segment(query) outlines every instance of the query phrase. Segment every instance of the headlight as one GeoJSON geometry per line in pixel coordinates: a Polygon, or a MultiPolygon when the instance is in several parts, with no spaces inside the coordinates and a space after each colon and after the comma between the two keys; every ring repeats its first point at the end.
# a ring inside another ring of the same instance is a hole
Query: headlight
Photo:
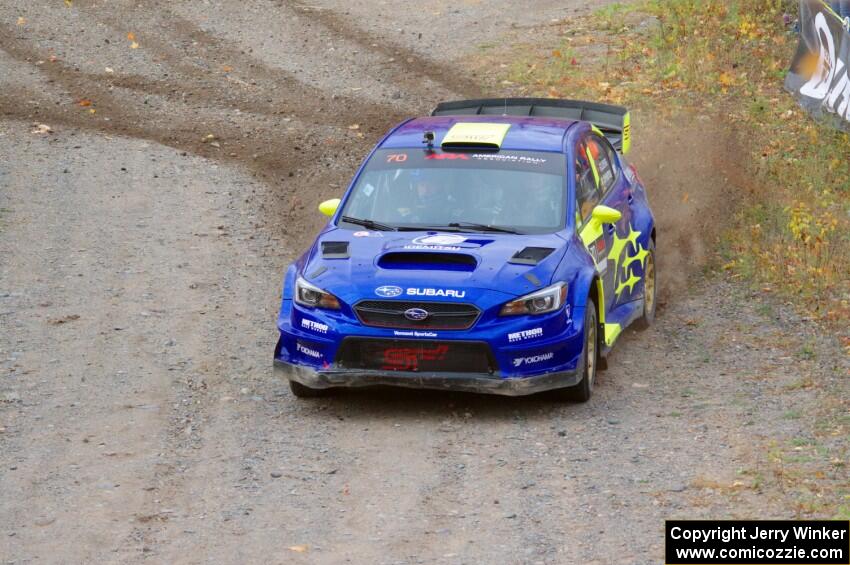
{"type": "Polygon", "coordinates": [[[552,312],[557,310],[565,304],[567,296],[567,286],[563,283],[559,283],[554,285],[527,295],[507,303],[503,307],[500,312],[500,316],[525,315],[537,315],[552,312]]]}
{"type": "Polygon", "coordinates": [[[294,299],[296,303],[303,306],[337,310],[340,309],[340,304],[338,299],[333,295],[313,285],[299,276],[296,281],[294,299]]]}

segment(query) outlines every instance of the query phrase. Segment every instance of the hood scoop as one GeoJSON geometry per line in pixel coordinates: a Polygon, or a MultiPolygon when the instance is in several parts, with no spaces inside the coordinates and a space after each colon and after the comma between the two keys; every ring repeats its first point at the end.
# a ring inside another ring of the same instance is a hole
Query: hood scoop
{"type": "Polygon", "coordinates": [[[538,264],[556,250],[555,249],[542,247],[527,247],[517,253],[507,262],[514,264],[527,265],[534,266],[538,264]]]}
{"type": "Polygon", "coordinates": [[[350,257],[349,248],[349,242],[344,241],[340,242],[328,241],[324,241],[321,243],[322,257],[325,259],[346,259],[350,257]]]}
{"type": "Polygon", "coordinates": [[[457,253],[411,252],[389,252],[380,257],[378,261],[378,266],[384,269],[407,270],[437,270],[471,272],[475,270],[478,265],[477,259],[472,255],[457,253]]]}

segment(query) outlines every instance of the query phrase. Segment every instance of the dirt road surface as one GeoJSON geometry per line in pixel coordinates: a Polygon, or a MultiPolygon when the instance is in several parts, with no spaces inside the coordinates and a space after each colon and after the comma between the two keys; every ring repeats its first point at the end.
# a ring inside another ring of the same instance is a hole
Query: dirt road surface
{"type": "MultiPolygon", "coordinates": [[[[763,456],[764,445],[800,435],[799,423],[782,415],[811,408],[811,389],[788,387],[802,377],[834,378],[838,368],[793,354],[803,340],[819,339],[811,324],[781,308],[766,316],[745,288],[715,279],[697,281],[686,291],[671,291],[655,328],[624,336],[590,404],[568,406],[545,398],[513,399],[391,390],[347,392],[328,399],[299,402],[270,372],[282,272],[322,226],[315,203],[341,193],[354,168],[382,132],[401,117],[426,111],[438,100],[481,94],[480,77],[464,69],[480,45],[524,33],[601,2],[537,1],[532,11],[507,0],[434,2],[415,8],[409,2],[249,0],[239,2],[91,0],[13,0],[0,4],[0,558],[5,563],[161,562],[170,563],[658,563],[662,552],[662,521],[669,517],[790,516],[781,494],[736,487],[736,480],[763,456]]],[[[637,154],[660,211],[659,249],[686,260],[705,242],[682,238],[680,209],[663,204],[680,193],[656,146],[637,154]],[[665,225],[679,235],[665,239],[665,225]]],[[[718,199],[696,200],[687,213],[698,215],[718,199]]]]}

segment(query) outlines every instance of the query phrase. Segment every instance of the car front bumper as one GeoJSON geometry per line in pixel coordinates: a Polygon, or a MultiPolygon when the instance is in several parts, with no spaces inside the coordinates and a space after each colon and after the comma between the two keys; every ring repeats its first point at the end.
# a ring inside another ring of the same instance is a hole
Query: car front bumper
{"type": "Polygon", "coordinates": [[[581,377],[577,371],[563,371],[528,377],[503,378],[496,375],[473,373],[426,373],[402,371],[384,371],[345,369],[317,370],[308,366],[293,364],[275,359],[274,364],[275,374],[311,388],[322,389],[341,387],[389,386],[410,388],[483,393],[507,396],[523,396],[577,385],[581,377]]]}

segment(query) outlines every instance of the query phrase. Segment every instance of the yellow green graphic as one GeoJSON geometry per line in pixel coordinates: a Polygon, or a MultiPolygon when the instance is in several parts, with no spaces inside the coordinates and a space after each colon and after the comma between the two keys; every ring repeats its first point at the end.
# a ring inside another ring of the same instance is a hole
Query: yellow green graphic
{"type": "MultiPolygon", "coordinates": [[[[614,276],[614,292],[617,300],[626,289],[632,294],[635,286],[643,278],[634,273],[631,268],[632,264],[636,263],[640,264],[642,273],[649,251],[637,240],[643,233],[635,230],[630,223],[628,235],[621,237],[619,233],[615,233],[607,257],[613,265],[614,276]]],[[[603,282],[598,279],[597,288],[600,301],[599,321],[604,326],[604,338],[606,345],[611,346],[615,341],[622,331],[622,325],[615,323],[606,322],[605,294],[603,282]]],[[[601,220],[594,222],[589,222],[581,232],[581,238],[588,247],[595,244],[598,239],[603,236],[602,224],[616,222],[613,216],[605,218],[607,222],[601,220]]],[[[600,205],[603,210],[599,214],[606,211],[617,212],[612,209],[600,205]]]]}
{"type": "Polygon", "coordinates": [[[628,287],[629,293],[633,292],[635,285],[642,279],[630,269],[632,263],[639,262],[643,270],[648,251],[637,241],[642,232],[633,229],[629,223],[629,234],[625,237],[615,234],[609,258],[614,264],[615,274],[615,295],[618,299],[623,292],[628,287]],[[623,255],[630,243],[634,250],[634,254],[628,254],[623,260],[623,255]]]}

